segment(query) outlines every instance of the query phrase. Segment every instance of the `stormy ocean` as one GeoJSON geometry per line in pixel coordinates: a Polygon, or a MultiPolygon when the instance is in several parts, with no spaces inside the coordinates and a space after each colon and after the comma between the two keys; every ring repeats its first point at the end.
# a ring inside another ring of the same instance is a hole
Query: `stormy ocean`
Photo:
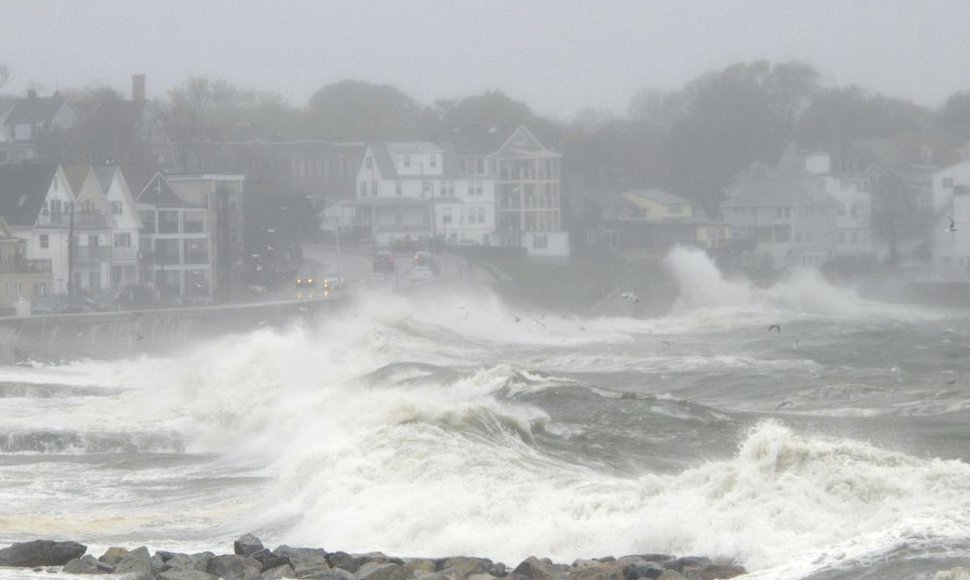
{"type": "Polygon", "coordinates": [[[702,254],[678,249],[666,261],[682,290],[672,313],[658,318],[582,318],[512,307],[483,290],[420,297],[368,296],[335,316],[300,325],[220,338],[172,355],[0,367],[0,544],[43,538],[82,541],[94,555],[111,545],[185,551],[222,549],[250,530],[270,546],[284,543],[358,552],[377,550],[404,556],[480,555],[513,565],[532,554],[567,563],[578,558],[655,552],[735,559],[759,579],[933,578],[937,571],[970,565],[970,312],[867,301],[809,271],[797,273],[765,290],[725,279],[702,254]]]}

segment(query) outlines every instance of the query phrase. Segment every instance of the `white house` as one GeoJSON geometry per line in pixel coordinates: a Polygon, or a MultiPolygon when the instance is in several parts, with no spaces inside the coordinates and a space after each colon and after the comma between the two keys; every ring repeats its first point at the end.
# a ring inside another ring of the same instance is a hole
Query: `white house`
{"type": "Polygon", "coordinates": [[[933,230],[933,262],[935,274],[942,279],[953,280],[970,280],[970,159],[932,173],[933,208],[936,221],[933,230]],[[951,217],[954,227],[950,227],[951,217]]]}
{"type": "Polygon", "coordinates": [[[365,150],[357,176],[355,208],[357,224],[365,230],[380,244],[389,244],[427,239],[438,239],[451,243],[469,240],[482,244],[488,244],[495,229],[495,180],[484,177],[469,177],[462,171],[457,158],[444,147],[428,142],[370,143],[365,150]]]}
{"type": "Polygon", "coordinates": [[[75,197],[73,228],[74,242],[72,272],[74,290],[92,295],[111,294],[110,266],[112,259],[112,239],[113,221],[110,216],[108,204],[100,183],[93,169],[88,165],[63,166],[64,171],[75,197]]]}
{"type": "MultiPolygon", "coordinates": [[[[71,229],[71,215],[74,196],[63,169],[57,164],[17,164],[13,165],[0,165],[0,214],[7,224],[11,234],[26,241],[25,259],[50,261],[52,287],[49,294],[64,294],[68,292],[70,264],[68,241],[71,229]]],[[[49,289],[43,289],[39,294],[46,294],[49,289]]]]}
{"type": "Polygon", "coordinates": [[[831,159],[829,153],[815,153],[804,154],[804,168],[808,173],[818,176],[825,193],[835,199],[839,204],[838,208],[837,227],[838,234],[836,255],[859,255],[870,254],[876,251],[876,246],[873,240],[872,215],[872,177],[864,173],[833,173],[831,169],[831,159]]]}
{"type": "Polygon", "coordinates": [[[110,285],[116,289],[125,285],[138,284],[140,280],[138,262],[140,231],[142,226],[137,207],[121,170],[116,166],[96,166],[93,170],[104,194],[113,223],[111,243],[112,247],[110,267],[110,285]]]}

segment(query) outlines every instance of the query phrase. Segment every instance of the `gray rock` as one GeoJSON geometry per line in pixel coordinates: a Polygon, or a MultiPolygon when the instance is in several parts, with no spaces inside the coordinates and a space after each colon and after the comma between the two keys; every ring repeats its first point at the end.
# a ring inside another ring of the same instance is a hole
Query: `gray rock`
{"type": "Polygon", "coordinates": [[[285,565],[291,565],[289,558],[279,556],[273,552],[265,548],[250,554],[250,557],[261,563],[263,573],[264,572],[285,565]]]}
{"type": "Polygon", "coordinates": [[[712,564],[711,559],[704,557],[682,557],[676,559],[671,563],[667,563],[666,566],[679,572],[686,574],[686,571],[693,569],[698,570],[708,566],[712,564]]]}
{"type": "Polygon", "coordinates": [[[457,570],[453,569],[447,569],[434,572],[417,575],[417,580],[465,580],[460,576],[458,575],[457,570]]]}
{"type": "Polygon", "coordinates": [[[386,555],[382,552],[370,552],[365,554],[356,554],[354,556],[359,566],[370,562],[383,564],[390,563],[404,566],[404,560],[400,558],[386,555]]]}
{"type": "Polygon", "coordinates": [[[341,568],[333,568],[333,580],[356,580],[356,577],[353,573],[341,568]]]}
{"type": "Polygon", "coordinates": [[[108,564],[100,561],[92,555],[86,555],[81,558],[72,560],[64,566],[63,571],[66,574],[107,574],[112,573],[114,566],[108,564]]]}
{"type": "Polygon", "coordinates": [[[612,562],[584,561],[579,566],[575,565],[568,572],[566,577],[570,580],[623,580],[623,569],[617,564],[612,562]]]}
{"type": "Polygon", "coordinates": [[[0,549],[0,566],[16,567],[63,566],[73,559],[80,558],[85,554],[87,547],[76,542],[56,542],[48,540],[36,540],[31,542],[16,543],[6,548],[0,549]]]}
{"type": "Polygon", "coordinates": [[[461,576],[466,577],[475,574],[489,573],[492,569],[494,563],[488,559],[459,556],[446,559],[440,565],[440,570],[453,569],[457,570],[461,576]]]}
{"type": "Polygon", "coordinates": [[[121,562],[124,557],[128,555],[129,551],[127,549],[120,547],[109,547],[98,559],[99,561],[114,566],[121,562]]]}
{"type": "Polygon", "coordinates": [[[658,580],[688,580],[685,576],[675,570],[671,569],[666,569],[658,578],[658,580]]]}
{"type": "Polygon", "coordinates": [[[284,578],[296,578],[295,570],[288,564],[284,564],[264,571],[261,574],[261,580],[280,580],[284,578]]]}
{"type": "Polygon", "coordinates": [[[742,566],[731,564],[712,564],[703,568],[697,576],[698,580],[716,580],[733,578],[747,573],[746,569],[742,566]]]}
{"type": "Polygon", "coordinates": [[[328,564],[326,551],[322,549],[312,548],[297,548],[283,545],[272,552],[278,558],[283,559],[291,565],[298,578],[303,578],[319,572],[326,572],[331,570],[331,566],[328,564]]]}
{"type": "Polygon", "coordinates": [[[205,571],[211,574],[227,580],[259,580],[262,566],[259,562],[252,558],[232,554],[216,556],[209,560],[205,571]]]}
{"type": "Polygon", "coordinates": [[[467,580],[495,580],[496,577],[489,573],[477,573],[479,574],[474,574],[467,576],[467,580]]]}
{"type": "Polygon", "coordinates": [[[342,551],[338,551],[333,553],[327,554],[326,558],[329,565],[334,568],[341,568],[352,573],[355,573],[359,567],[358,563],[356,558],[348,553],[342,551]]]}
{"type": "Polygon", "coordinates": [[[173,552],[161,550],[157,550],[156,553],[158,555],[166,562],[175,556],[179,554],[173,552]]]}
{"type": "Polygon", "coordinates": [[[659,578],[666,568],[662,564],[655,562],[642,561],[628,563],[622,567],[624,580],[638,580],[643,578],[652,579],[659,578]]]}
{"type": "Polygon", "coordinates": [[[530,556],[516,567],[512,573],[527,577],[533,580],[554,580],[564,575],[560,569],[547,558],[539,559],[534,556],[530,556]]]}
{"type": "Polygon", "coordinates": [[[247,557],[264,549],[262,542],[256,536],[247,533],[234,541],[234,554],[247,557]]]}
{"type": "Polygon", "coordinates": [[[152,555],[149,560],[151,569],[153,576],[156,576],[162,572],[167,570],[170,568],[159,554],[156,551],[156,554],[152,555]]]}
{"type": "Polygon", "coordinates": [[[114,574],[126,574],[131,576],[130,580],[152,580],[153,576],[151,563],[149,553],[146,547],[143,546],[128,552],[114,568],[114,574]]]}
{"type": "Polygon", "coordinates": [[[215,555],[211,552],[203,552],[191,555],[179,553],[166,560],[166,565],[171,569],[206,571],[209,562],[215,555]]]}
{"type": "Polygon", "coordinates": [[[192,569],[177,569],[173,568],[158,575],[158,580],[217,580],[218,577],[200,570],[192,569]]]}
{"type": "Polygon", "coordinates": [[[404,566],[415,576],[419,576],[435,572],[438,568],[436,560],[427,558],[406,558],[404,561],[404,566]]]}
{"type": "Polygon", "coordinates": [[[936,573],[932,580],[970,580],[970,568],[962,567],[958,567],[949,570],[941,571],[936,573]]]}
{"type": "Polygon", "coordinates": [[[356,575],[357,580],[405,580],[411,576],[411,572],[405,566],[391,563],[368,562],[359,569],[356,575]]]}

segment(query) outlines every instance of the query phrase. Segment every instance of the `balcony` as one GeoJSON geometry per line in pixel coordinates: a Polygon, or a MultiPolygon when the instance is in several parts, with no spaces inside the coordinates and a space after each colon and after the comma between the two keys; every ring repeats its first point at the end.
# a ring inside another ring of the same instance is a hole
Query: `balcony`
{"type": "Polygon", "coordinates": [[[73,256],[75,263],[80,264],[92,264],[110,262],[112,257],[112,248],[108,246],[75,246],[73,256]]]}
{"type": "Polygon", "coordinates": [[[0,261],[0,275],[7,274],[50,274],[52,271],[50,260],[32,259],[17,259],[10,261],[0,261]]]}

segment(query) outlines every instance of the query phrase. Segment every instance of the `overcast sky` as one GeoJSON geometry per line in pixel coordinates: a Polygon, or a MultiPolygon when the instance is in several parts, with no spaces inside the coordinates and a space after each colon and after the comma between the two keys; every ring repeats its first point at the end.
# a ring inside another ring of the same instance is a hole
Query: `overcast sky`
{"type": "Polygon", "coordinates": [[[676,89],[697,76],[735,62],[761,58],[777,61],[800,59],[818,68],[826,85],[856,85],[926,105],[938,105],[953,92],[970,89],[970,68],[967,64],[970,5],[966,0],[651,0],[629,1],[527,0],[338,0],[155,0],[0,0],[0,61],[14,71],[6,92],[36,87],[41,91],[109,85],[129,95],[131,73],[146,73],[149,97],[163,97],[166,91],[195,74],[224,79],[243,87],[275,91],[299,106],[321,85],[349,78],[394,85],[425,103],[500,89],[544,115],[568,117],[587,105],[625,113],[630,97],[641,88],[676,89]]]}

